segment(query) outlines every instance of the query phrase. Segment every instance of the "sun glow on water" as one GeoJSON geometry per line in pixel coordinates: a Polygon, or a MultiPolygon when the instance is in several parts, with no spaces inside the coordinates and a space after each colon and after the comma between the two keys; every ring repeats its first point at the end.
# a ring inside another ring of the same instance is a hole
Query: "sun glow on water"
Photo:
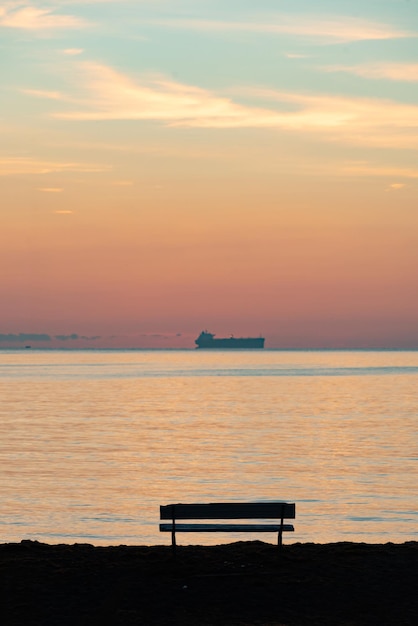
{"type": "MultiPolygon", "coordinates": [[[[2,541],[14,541],[29,538],[52,542],[87,541],[96,544],[145,544],[166,543],[168,538],[158,532],[158,505],[172,502],[282,500],[296,502],[295,533],[284,540],[325,542],[347,540],[377,542],[410,540],[416,535],[417,455],[416,421],[417,417],[416,391],[418,352],[258,352],[140,351],[67,352],[53,351],[8,351],[1,353],[1,413],[2,541]]],[[[244,537],[200,535],[183,537],[184,543],[216,543],[244,537]]]]}

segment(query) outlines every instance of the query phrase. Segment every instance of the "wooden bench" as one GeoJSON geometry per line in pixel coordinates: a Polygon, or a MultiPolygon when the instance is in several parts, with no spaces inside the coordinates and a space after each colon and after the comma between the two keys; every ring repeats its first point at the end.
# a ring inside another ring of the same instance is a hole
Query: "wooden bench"
{"type": "Polygon", "coordinates": [[[282,532],[294,531],[293,525],[284,523],[284,519],[295,519],[295,504],[282,502],[256,502],[252,503],[222,503],[200,504],[172,504],[160,506],[160,520],[170,520],[170,523],[160,523],[160,532],[171,532],[173,551],[176,546],[176,532],[277,532],[279,549],[282,545],[282,532]],[[207,523],[207,520],[250,520],[248,519],[277,520],[277,523],[207,523]],[[178,520],[205,520],[205,523],[178,523],[178,520]]]}

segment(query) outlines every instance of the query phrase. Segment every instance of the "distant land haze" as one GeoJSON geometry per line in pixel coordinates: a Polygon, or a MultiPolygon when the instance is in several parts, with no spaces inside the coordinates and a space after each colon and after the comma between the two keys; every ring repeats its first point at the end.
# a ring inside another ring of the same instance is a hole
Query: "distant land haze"
{"type": "MultiPolygon", "coordinates": [[[[329,328],[327,333],[321,326],[312,324],[300,329],[285,326],[278,331],[273,330],[269,333],[255,333],[250,331],[217,333],[215,337],[254,337],[265,336],[265,349],[396,349],[418,350],[418,334],[404,328],[382,334],[380,328],[373,328],[371,324],[358,330],[354,324],[347,323],[346,328],[329,328]]],[[[11,333],[0,333],[0,348],[20,348],[25,347],[53,349],[57,348],[76,349],[91,348],[104,349],[108,348],[185,349],[196,349],[195,341],[199,333],[192,331],[190,332],[143,332],[124,334],[103,335],[71,333],[67,334],[31,333],[27,332],[11,333]]]]}

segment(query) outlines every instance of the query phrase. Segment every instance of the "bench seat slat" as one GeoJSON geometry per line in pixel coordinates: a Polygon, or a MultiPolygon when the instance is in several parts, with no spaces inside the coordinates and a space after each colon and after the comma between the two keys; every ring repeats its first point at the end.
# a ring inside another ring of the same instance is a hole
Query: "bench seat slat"
{"type": "MultiPolygon", "coordinates": [[[[293,525],[285,524],[282,526],[279,524],[202,524],[181,524],[175,523],[175,532],[279,532],[280,530],[285,531],[294,531],[293,525]]],[[[160,531],[165,532],[173,532],[173,523],[165,523],[160,525],[160,531]]]]}

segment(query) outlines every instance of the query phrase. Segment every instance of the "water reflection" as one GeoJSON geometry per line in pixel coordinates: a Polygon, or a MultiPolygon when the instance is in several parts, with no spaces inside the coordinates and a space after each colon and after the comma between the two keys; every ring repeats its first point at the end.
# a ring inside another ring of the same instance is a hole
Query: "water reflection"
{"type": "MultiPolygon", "coordinates": [[[[176,501],[265,500],[282,499],[298,503],[293,541],[404,541],[416,537],[417,454],[416,418],[417,414],[416,392],[418,357],[416,352],[272,352],[209,353],[181,351],[99,352],[9,352],[1,354],[1,409],[2,541],[30,538],[54,542],[88,540],[94,543],[165,543],[167,538],[158,534],[158,505],[176,501]],[[339,375],[323,374],[334,369],[339,375]],[[347,374],[354,369],[364,374],[347,374]]],[[[231,536],[201,535],[186,540],[204,544],[231,540],[231,536]]]]}

